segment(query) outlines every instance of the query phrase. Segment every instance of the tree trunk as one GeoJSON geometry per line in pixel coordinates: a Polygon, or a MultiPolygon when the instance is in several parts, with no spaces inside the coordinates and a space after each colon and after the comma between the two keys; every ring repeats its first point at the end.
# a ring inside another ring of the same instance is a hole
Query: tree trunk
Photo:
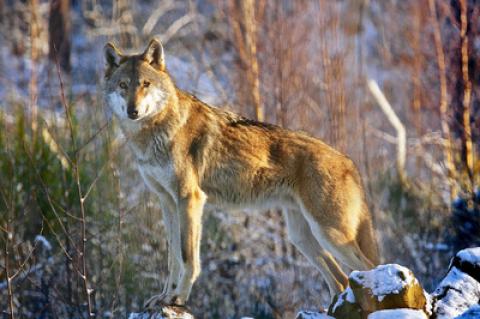
{"type": "Polygon", "coordinates": [[[58,62],[60,66],[65,72],[70,73],[71,69],[70,58],[71,45],[70,38],[71,23],[70,22],[70,0],[53,0],[50,2],[49,23],[48,27],[49,35],[49,57],[51,61],[58,62]]]}
{"type": "Polygon", "coordinates": [[[249,68],[247,76],[251,90],[253,106],[254,107],[256,119],[260,121],[264,121],[264,114],[260,99],[259,76],[259,70],[257,56],[257,33],[255,13],[255,2],[252,0],[241,1],[241,8],[243,21],[243,25],[245,29],[245,47],[248,55],[247,60],[249,64],[248,68],[249,68]]]}
{"type": "Polygon", "coordinates": [[[436,54],[440,83],[440,117],[442,133],[444,139],[443,150],[444,157],[447,170],[447,174],[450,190],[450,200],[456,199],[458,192],[456,181],[456,172],[453,159],[450,128],[447,111],[448,111],[448,95],[447,88],[446,67],[444,50],[440,27],[438,20],[435,0],[429,0],[429,7],[432,20],[434,40],[436,49],[436,54]]]}
{"type": "Polygon", "coordinates": [[[463,138],[462,138],[464,154],[466,172],[470,181],[468,188],[469,193],[473,193],[474,189],[473,167],[474,165],[472,136],[470,120],[470,112],[472,84],[469,78],[469,50],[468,35],[467,33],[468,29],[467,0],[460,0],[461,14],[460,18],[461,22],[461,46],[462,74],[464,87],[463,98],[463,138]]]}

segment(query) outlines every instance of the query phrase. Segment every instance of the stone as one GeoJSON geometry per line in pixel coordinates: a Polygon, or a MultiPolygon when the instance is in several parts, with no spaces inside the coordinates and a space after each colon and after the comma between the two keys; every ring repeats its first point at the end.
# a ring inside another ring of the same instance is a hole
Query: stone
{"type": "Polygon", "coordinates": [[[388,309],[407,308],[424,310],[427,304],[426,295],[423,289],[413,274],[408,268],[394,264],[388,264],[386,265],[381,265],[369,271],[353,271],[349,277],[349,283],[354,295],[356,301],[364,312],[369,313],[379,310],[388,309]]]}
{"type": "Polygon", "coordinates": [[[419,310],[404,308],[402,309],[393,309],[381,310],[371,313],[368,317],[368,319],[428,319],[428,316],[421,310],[419,310]]]}
{"type": "Polygon", "coordinates": [[[350,287],[347,287],[344,292],[334,297],[333,301],[329,308],[328,313],[331,316],[337,319],[362,319],[364,316],[362,310],[356,301],[353,292],[350,287]]]}
{"type": "Polygon", "coordinates": [[[324,313],[321,313],[309,311],[300,311],[295,318],[296,319],[336,319],[324,313]]]}
{"type": "Polygon", "coordinates": [[[127,319],[194,319],[194,316],[188,312],[184,307],[170,306],[163,306],[159,312],[153,312],[131,313],[127,319]]]}
{"type": "Polygon", "coordinates": [[[462,314],[459,316],[454,319],[476,319],[480,318],[480,305],[474,305],[462,314]]]}
{"type": "Polygon", "coordinates": [[[472,248],[464,249],[458,252],[451,262],[449,268],[455,267],[467,274],[479,282],[480,282],[480,247],[475,247],[477,248],[472,248]]]}
{"type": "Polygon", "coordinates": [[[443,280],[432,294],[434,301],[433,312],[437,319],[441,319],[454,318],[462,314],[474,305],[479,303],[480,299],[480,283],[474,278],[453,266],[443,280]]]}

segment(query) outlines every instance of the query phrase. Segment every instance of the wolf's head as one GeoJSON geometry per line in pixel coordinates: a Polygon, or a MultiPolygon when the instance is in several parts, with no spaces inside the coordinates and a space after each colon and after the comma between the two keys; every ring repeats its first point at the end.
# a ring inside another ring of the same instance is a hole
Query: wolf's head
{"type": "Polygon", "coordinates": [[[171,95],[176,91],[173,83],[165,68],[163,48],[159,40],[152,39],[146,49],[142,54],[132,55],[124,55],[111,43],[106,44],[104,50],[106,64],[105,77],[104,98],[106,103],[120,121],[140,121],[160,112],[165,108],[171,95]]]}

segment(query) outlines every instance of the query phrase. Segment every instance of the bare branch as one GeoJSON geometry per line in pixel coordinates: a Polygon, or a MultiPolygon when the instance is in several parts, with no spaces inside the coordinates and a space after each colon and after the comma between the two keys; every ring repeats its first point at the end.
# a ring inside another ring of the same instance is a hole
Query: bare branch
{"type": "Polygon", "coordinates": [[[143,29],[142,27],[142,32],[145,36],[150,34],[157,23],[160,17],[164,15],[167,12],[179,6],[171,0],[168,1],[163,1],[152,13],[145,23],[143,29]]]}
{"type": "Polygon", "coordinates": [[[180,29],[191,22],[192,22],[195,17],[195,13],[190,12],[178,19],[173,23],[170,26],[165,33],[162,34],[161,38],[163,43],[167,43],[180,29]]]}
{"type": "Polygon", "coordinates": [[[407,178],[405,170],[406,156],[406,131],[405,127],[396,114],[375,80],[371,79],[368,82],[368,87],[381,109],[384,113],[389,121],[397,132],[397,169],[399,177],[402,183],[406,186],[407,178]]]}

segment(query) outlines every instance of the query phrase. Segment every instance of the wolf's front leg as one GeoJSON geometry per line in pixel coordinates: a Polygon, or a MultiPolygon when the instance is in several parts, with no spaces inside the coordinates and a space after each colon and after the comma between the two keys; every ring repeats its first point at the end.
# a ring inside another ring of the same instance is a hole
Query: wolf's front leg
{"type": "Polygon", "coordinates": [[[174,303],[179,304],[184,304],[187,300],[190,294],[192,286],[195,281],[198,277],[201,271],[200,252],[200,246],[202,227],[202,219],[203,209],[206,199],[206,195],[200,189],[196,189],[179,199],[178,208],[178,214],[180,230],[180,234],[181,256],[183,264],[183,272],[178,286],[175,292],[175,298],[174,303]]]}
{"type": "Polygon", "coordinates": [[[159,196],[160,198],[162,215],[165,228],[168,250],[168,275],[161,294],[153,296],[146,301],[144,305],[145,308],[151,308],[151,309],[171,303],[172,298],[174,294],[174,290],[178,287],[182,270],[180,247],[180,231],[178,219],[176,212],[176,206],[172,200],[167,196],[159,196]]]}
{"type": "Polygon", "coordinates": [[[168,252],[168,275],[167,280],[164,287],[162,295],[167,296],[172,294],[179,284],[181,273],[182,272],[181,257],[179,249],[180,236],[180,232],[178,218],[177,214],[171,209],[167,209],[163,215],[164,219],[165,227],[167,232],[168,252]]]}

